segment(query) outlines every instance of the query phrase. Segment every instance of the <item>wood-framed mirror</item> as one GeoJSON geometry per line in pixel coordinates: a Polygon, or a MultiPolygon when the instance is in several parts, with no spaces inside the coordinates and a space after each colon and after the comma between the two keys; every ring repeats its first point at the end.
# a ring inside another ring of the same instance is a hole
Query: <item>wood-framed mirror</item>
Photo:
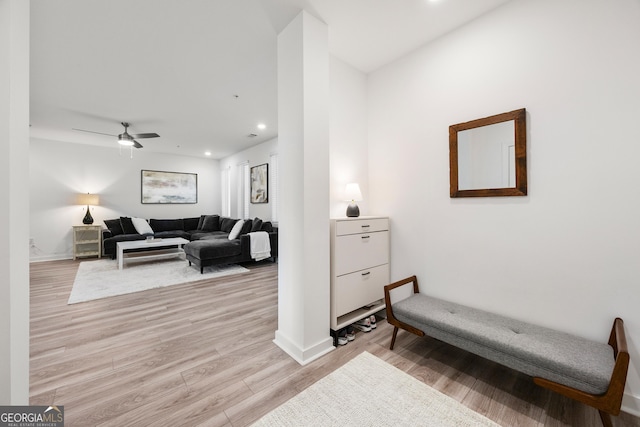
{"type": "Polygon", "coordinates": [[[521,109],[450,126],[449,131],[450,171],[450,198],[469,197],[527,196],[526,121],[526,109],[521,109]]]}

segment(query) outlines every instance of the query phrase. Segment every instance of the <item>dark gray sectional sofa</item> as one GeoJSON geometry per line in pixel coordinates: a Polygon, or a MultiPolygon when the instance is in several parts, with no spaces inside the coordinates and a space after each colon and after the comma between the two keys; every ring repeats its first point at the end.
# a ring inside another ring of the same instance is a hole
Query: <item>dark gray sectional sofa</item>
{"type": "MultiPolygon", "coordinates": [[[[256,218],[245,221],[237,238],[229,240],[229,235],[238,219],[224,217],[217,215],[203,215],[199,217],[172,219],[149,219],[148,223],[154,233],[139,234],[130,217],[123,217],[104,221],[107,228],[103,230],[103,256],[109,256],[115,260],[117,242],[143,240],[149,235],[160,238],[182,237],[194,243],[194,247],[207,254],[206,265],[234,263],[252,261],[249,232],[264,231],[268,233],[271,249],[271,260],[276,261],[278,252],[278,229],[269,222],[256,218]]],[[[189,260],[189,252],[185,246],[185,251],[189,260]]]]}

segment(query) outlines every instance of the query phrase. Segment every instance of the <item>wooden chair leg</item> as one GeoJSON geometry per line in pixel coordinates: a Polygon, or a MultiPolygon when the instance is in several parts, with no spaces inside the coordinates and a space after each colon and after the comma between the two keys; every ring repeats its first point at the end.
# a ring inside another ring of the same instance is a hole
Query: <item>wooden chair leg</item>
{"type": "Polygon", "coordinates": [[[393,350],[394,346],[398,331],[399,328],[396,326],[395,325],[393,332],[392,338],[390,346],[390,350],[393,350]]]}
{"type": "Polygon", "coordinates": [[[613,426],[610,415],[607,413],[601,410],[599,410],[600,417],[603,425],[605,427],[613,427],[613,426]]]}

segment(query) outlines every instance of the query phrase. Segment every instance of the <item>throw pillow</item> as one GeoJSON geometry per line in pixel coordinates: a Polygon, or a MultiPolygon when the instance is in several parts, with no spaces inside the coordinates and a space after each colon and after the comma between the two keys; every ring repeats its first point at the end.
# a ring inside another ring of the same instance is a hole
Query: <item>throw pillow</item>
{"type": "Polygon", "coordinates": [[[199,230],[209,232],[216,231],[220,231],[219,216],[217,215],[205,215],[201,227],[199,230]]]}
{"type": "Polygon", "coordinates": [[[138,234],[145,235],[153,235],[154,231],[153,230],[149,224],[145,219],[139,218],[133,217],[135,218],[131,218],[131,220],[138,234]]]}
{"type": "Polygon", "coordinates": [[[244,224],[244,220],[238,220],[233,227],[229,234],[228,238],[229,240],[233,240],[237,238],[240,234],[241,231],[244,224]]]}
{"type": "Polygon", "coordinates": [[[201,215],[199,219],[198,224],[196,229],[198,230],[202,230],[202,226],[205,216],[206,215],[201,215]]]}
{"type": "Polygon", "coordinates": [[[251,232],[254,232],[261,231],[261,229],[263,222],[260,218],[254,218],[253,222],[252,220],[252,225],[251,232]]]}
{"type": "Polygon", "coordinates": [[[260,231],[273,232],[273,226],[271,222],[267,221],[263,222],[263,223],[260,231]]]}
{"type": "Polygon", "coordinates": [[[242,222],[244,222],[240,232],[240,235],[243,235],[248,233],[251,232],[252,228],[252,221],[248,220],[244,221],[242,222]]]}
{"type": "Polygon", "coordinates": [[[123,231],[123,234],[137,234],[137,231],[134,226],[130,217],[120,217],[121,227],[123,231]]]}
{"type": "Polygon", "coordinates": [[[111,236],[115,236],[119,235],[124,234],[123,231],[121,224],[120,219],[110,219],[108,220],[104,220],[104,222],[111,234],[111,236]]]}
{"type": "Polygon", "coordinates": [[[220,220],[220,230],[227,233],[231,232],[232,228],[236,224],[237,220],[235,219],[225,217],[221,217],[220,220]]]}

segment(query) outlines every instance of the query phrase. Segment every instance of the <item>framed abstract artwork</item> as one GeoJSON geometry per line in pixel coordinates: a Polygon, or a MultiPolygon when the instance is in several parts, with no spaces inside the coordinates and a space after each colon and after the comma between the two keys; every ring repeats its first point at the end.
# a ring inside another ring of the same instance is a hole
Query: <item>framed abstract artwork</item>
{"type": "Polygon", "coordinates": [[[268,164],[263,164],[250,168],[251,196],[250,202],[254,204],[264,203],[268,203],[268,164]]]}
{"type": "Polygon", "coordinates": [[[193,204],[197,203],[197,174],[147,170],[141,170],[141,204],[193,204]]]}

